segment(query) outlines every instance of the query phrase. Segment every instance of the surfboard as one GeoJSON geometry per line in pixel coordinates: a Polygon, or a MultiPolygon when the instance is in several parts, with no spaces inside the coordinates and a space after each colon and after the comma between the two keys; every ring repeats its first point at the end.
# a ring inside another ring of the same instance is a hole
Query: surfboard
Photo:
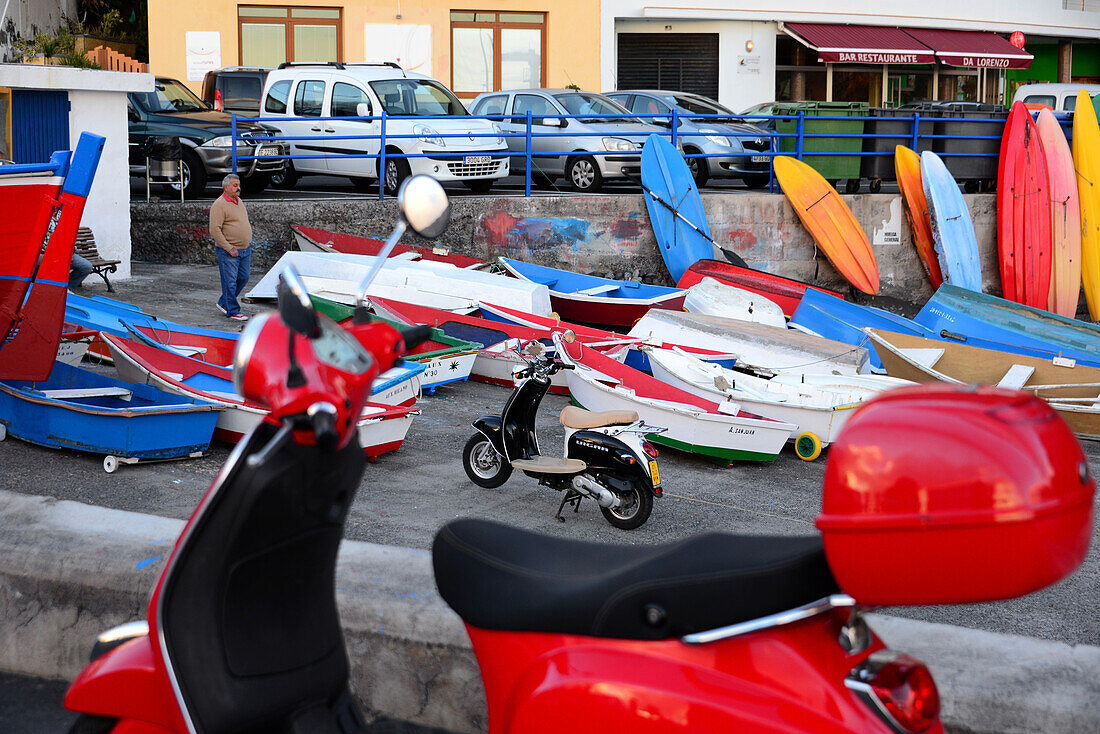
{"type": "Polygon", "coordinates": [[[666,139],[654,134],[649,136],[643,147],[641,159],[641,179],[645,200],[661,255],[674,281],[678,281],[690,265],[699,260],[713,258],[716,253],[699,192],[682,153],[666,139]]]}
{"type": "Polygon", "coordinates": [[[1081,243],[1080,204],[1072,154],[1065,135],[1057,119],[1051,110],[1041,110],[1038,116],[1037,127],[1046,161],[1050,188],[1052,245],[1051,250],[1051,276],[1048,309],[1063,316],[1075,317],[1081,289],[1081,243]]]}
{"type": "Polygon", "coordinates": [[[1082,232],[1081,249],[1082,280],[1090,316],[1093,321],[1100,321],[1100,129],[1098,125],[1096,112],[1087,93],[1082,90],[1078,95],[1072,126],[1072,155],[1077,178],[1082,232]]]}
{"type": "Polygon", "coordinates": [[[818,246],[842,276],[862,292],[873,295],[879,291],[879,274],[877,262],[865,232],[850,210],[833,187],[812,167],[792,157],[778,155],[774,159],[775,175],[787,198],[818,246]]]}
{"type": "Polygon", "coordinates": [[[921,180],[920,167],[920,159],[917,153],[907,147],[898,145],[895,150],[895,170],[898,184],[918,256],[933,288],[938,288],[944,280],[937,257],[929,217],[928,206],[921,180]]]}
{"type": "Polygon", "coordinates": [[[1030,112],[1021,101],[1011,107],[1001,140],[998,171],[997,204],[997,223],[999,264],[1004,299],[1043,309],[1048,306],[1051,271],[1051,204],[1046,160],[1039,134],[1030,112]]]}
{"type": "Polygon", "coordinates": [[[982,292],[982,276],[975,232],[970,214],[958,185],[939,156],[929,150],[921,153],[921,179],[929,209],[930,223],[936,250],[945,282],[962,288],[982,292]]]}

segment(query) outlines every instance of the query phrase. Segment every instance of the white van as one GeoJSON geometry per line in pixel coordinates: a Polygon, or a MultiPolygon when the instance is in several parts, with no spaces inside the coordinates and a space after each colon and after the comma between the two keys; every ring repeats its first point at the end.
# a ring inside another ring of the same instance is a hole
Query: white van
{"type": "Polygon", "coordinates": [[[289,189],[301,175],[318,174],[349,177],[357,186],[369,186],[378,179],[379,138],[356,138],[365,135],[380,136],[382,129],[381,113],[385,111],[386,152],[416,156],[386,158],[384,174],[385,193],[395,195],[402,181],[412,174],[426,174],[440,181],[460,181],[473,191],[483,192],[509,173],[508,150],[499,124],[470,118],[461,101],[443,84],[423,75],[405,71],[395,64],[327,63],[284,63],[267,75],[259,116],[288,138],[292,154],[310,157],[290,159],[284,176],[273,178],[272,185],[289,189]],[[418,117],[442,115],[449,118],[417,121],[418,117]],[[374,120],[329,119],[358,117],[374,120]]]}
{"type": "Polygon", "coordinates": [[[1011,102],[1022,101],[1026,104],[1041,104],[1046,105],[1057,111],[1071,111],[1075,108],[1077,95],[1081,89],[1085,89],[1091,97],[1100,94],[1100,84],[1049,83],[1023,84],[1016,91],[1011,102]]]}

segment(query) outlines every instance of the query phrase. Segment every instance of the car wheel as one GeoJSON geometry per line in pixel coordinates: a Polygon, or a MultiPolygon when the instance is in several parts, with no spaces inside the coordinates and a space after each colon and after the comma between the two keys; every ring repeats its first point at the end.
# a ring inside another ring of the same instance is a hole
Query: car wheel
{"type": "Polygon", "coordinates": [[[270,184],[271,180],[270,174],[259,173],[241,179],[242,190],[249,195],[261,192],[270,184]]]}
{"type": "Polygon", "coordinates": [[[771,178],[766,174],[742,175],[742,180],[747,188],[760,190],[768,187],[771,178]]]}
{"type": "Polygon", "coordinates": [[[377,185],[377,179],[373,179],[365,177],[349,177],[349,180],[354,187],[359,190],[367,190],[377,185]]]}
{"type": "Polygon", "coordinates": [[[471,191],[477,193],[485,193],[489,192],[495,183],[493,179],[476,179],[463,181],[464,185],[471,191]]]}
{"type": "Polygon", "coordinates": [[[391,196],[396,196],[401,184],[410,174],[410,168],[407,160],[402,158],[390,158],[386,160],[385,175],[385,194],[391,196]]]}
{"type": "MultiPolygon", "coordinates": [[[[706,158],[685,158],[692,177],[695,182],[696,186],[700,188],[706,185],[709,178],[709,170],[706,158]]],[[[702,152],[694,148],[685,148],[685,155],[696,155],[702,152]]]]}
{"type": "Polygon", "coordinates": [[[602,184],[602,176],[597,163],[592,156],[577,156],[569,159],[566,168],[566,177],[574,191],[586,193],[600,191],[602,184]]]}
{"type": "MultiPolygon", "coordinates": [[[[205,169],[199,157],[185,147],[182,151],[180,174],[185,199],[192,199],[199,198],[205,190],[207,178],[205,169]]],[[[172,184],[171,188],[178,193],[180,184],[172,184]]]]}
{"type": "Polygon", "coordinates": [[[295,186],[300,177],[290,161],[287,161],[287,165],[283,170],[274,172],[270,176],[270,183],[272,187],[279,189],[290,189],[295,186]]]}
{"type": "Polygon", "coordinates": [[[555,188],[555,183],[556,179],[544,173],[537,172],[532,174],[532,184],[537,188],[543,190],[547,190],[555,188]]]}

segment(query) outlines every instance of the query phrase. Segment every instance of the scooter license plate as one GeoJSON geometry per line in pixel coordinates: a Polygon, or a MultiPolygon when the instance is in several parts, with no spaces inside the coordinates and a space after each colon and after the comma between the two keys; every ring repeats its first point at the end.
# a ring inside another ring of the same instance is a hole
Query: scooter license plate
{"type": "Polygon", "coordinates": [[[649,460],[649,468],[651,473],[652,483],[654,487],[658,486],[661,482],[657,462],[653,460],[649,460]]]}

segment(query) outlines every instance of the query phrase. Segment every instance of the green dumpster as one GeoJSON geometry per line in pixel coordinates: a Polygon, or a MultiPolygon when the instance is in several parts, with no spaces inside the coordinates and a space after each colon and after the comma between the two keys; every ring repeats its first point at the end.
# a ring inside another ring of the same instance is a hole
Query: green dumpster
{"type": "MultiPolygon", "coordinates": [[[[777,105],[773,115],[796,115],[800,112],[804,113],[803,140],[803,161],[814,168],[826,179],[834,183],[841,179],[853,180],[858,184],[860,176],[862,140],[865,122],[861,119],[835,119],[850,117],[866,117],[870,106],[864,102],[794,102],[777,105]],[[850,153],[853,155],[812,155],[820,152],[837,153],[850,153]],[[855,137],[836,137],[840,135],[855,137]]],[[[797,133],[798,119],[779,119],[775,128],[778,133],[797,133]]],[[[780,137],[780,151],[785,154],[796,153],[797,137],[780,137]]]]}

